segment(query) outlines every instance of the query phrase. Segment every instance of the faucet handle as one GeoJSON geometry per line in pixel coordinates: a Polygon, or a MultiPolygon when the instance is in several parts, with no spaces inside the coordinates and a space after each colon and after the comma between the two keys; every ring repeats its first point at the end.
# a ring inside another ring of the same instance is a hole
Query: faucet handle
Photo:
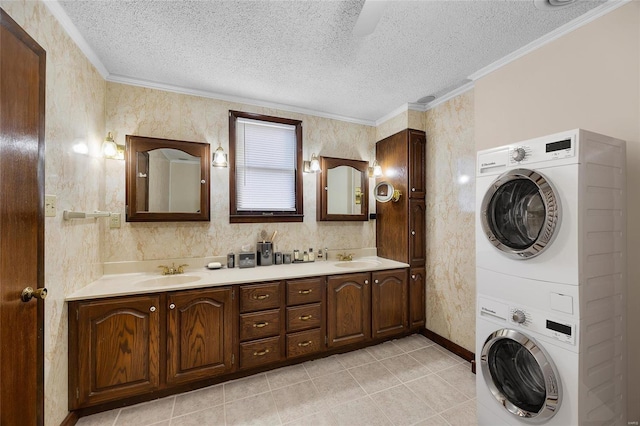
{"type": "Polygon", "coordinates": [[[187,264],[182,264],[181,266],[180,264],[177,270],[177,273],[184,273],[184,267],[190,266],[187,264]]]}
{"type": "Polygon", "coordinates": [[[162,275],[166,275],[170,273],[169,267],[165,265],[159,265],[158,268],[162,268],[162,275]]]}

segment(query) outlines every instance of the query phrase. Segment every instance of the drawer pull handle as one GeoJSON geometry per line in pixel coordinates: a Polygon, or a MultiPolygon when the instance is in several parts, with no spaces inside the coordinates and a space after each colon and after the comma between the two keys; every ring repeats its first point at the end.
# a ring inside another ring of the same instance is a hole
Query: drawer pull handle
{"type": "Polygon", "coordinates": [[[268,322],[264,321],[266,322],[254,323],[253,326],[255,328],[262,328],[267,326],[268,324],[269,326],[269,322],[268,322]]]}
{"type": "Polygon", "coordinates": [[[306,321],[312,319],[312,315],[310,314],[308,315],[304,315],[299,317],[299,320],[304,321],[306,321]]]}
{"type": "Polygon", "coordinates": [[[252,354],[255,356],[264,356],[269,353],[269,349],[265,349],[265,350],[259,352],[257,351],[252,354]]]}
{"type": "Polygon", "coordinates": [[[268,294],[265,294],[261,295],[253,295],[253,299],[258,300],[264,300],[270,297],[270,295],[268,294]]]}
{"type": "Polygon", "coordinates": [[[309,290],[299,290],[298,293],[301,294],[306,295],[312,293],[312,289],[307,289],[309,290]]]}
{"type": "Polygon", "coordinates": [[[312,342],[310,339],[309,341],[301,342],[300,341],[297,345],[300,347],[307,347],[311,345],[312,343],[312,342]]]}

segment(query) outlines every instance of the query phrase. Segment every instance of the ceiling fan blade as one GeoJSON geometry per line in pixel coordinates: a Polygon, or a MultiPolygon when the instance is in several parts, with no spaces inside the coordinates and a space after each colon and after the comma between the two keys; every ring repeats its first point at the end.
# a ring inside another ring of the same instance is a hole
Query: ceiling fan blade
{"type": "Polygon", "coordinates": [[[382,15],[382,13],[388,2],[387,0],[365,0],[363,7],[353,29],[353,35],[359,37],[363,37],[373,33],[382,15]]]}

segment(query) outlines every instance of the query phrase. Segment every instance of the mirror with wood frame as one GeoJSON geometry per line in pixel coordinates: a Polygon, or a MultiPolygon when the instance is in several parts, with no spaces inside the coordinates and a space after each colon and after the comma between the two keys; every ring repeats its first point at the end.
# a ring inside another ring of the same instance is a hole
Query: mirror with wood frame
{"type": "Polygon", "coordinates": [[[317,221],[368,221],[368,162],[360,160],[355,160],[327,157],[319,157],[321,172],[317,176],[318,187],[317,196],[317,221]]]}
{"type": "Polygon", "coordinates": [[[210,148],[209,143],[192,142],[128,135],[126,135],[125,164],[126,198],[126,222],[210,221],[210,168],[209,164],[210,148]]]}

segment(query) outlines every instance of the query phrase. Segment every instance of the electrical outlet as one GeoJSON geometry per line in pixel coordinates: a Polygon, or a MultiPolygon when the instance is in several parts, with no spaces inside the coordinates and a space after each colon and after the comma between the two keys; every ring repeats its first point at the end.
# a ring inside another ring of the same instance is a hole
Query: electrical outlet
{"type": "Polygon", "coordinates": [[[54,195],[45,195],[45,216],[48,217],[55,217],[57,212],[56,207],[56,196],[54,195]]]}
{"type": "Polygon", "coordinates": [[[118,228],[122,227],[121,226],[121,213],[111,213],[109,220],[110,226],[111,229],[118,228]]]}

